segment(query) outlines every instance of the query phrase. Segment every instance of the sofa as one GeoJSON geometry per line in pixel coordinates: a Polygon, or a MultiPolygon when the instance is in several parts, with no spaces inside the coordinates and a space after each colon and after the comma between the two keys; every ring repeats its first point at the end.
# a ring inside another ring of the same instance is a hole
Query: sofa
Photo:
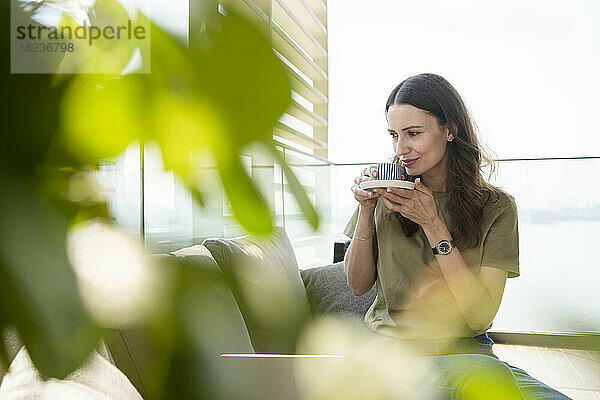
{"type": "MultiPolygon", "coordinates": [[[[200,244],[178,250],[171,253],[150,256],[164,266],[172,262],[184,263],[191,270],[228,275],[235,275],[251,287],[256,287],[266,301],[273,300],[279,302],[273,309],[286,311],[276,324],[265,322],[247,304],[243,291],[224,284],[208,284],[198,288],[210,299],[212,312],[218,313],[221,323],[218,332],[214,332],[214,340],[207,350],[216,359],[223,353],[245,353],[294,354],[298,330],[307,318],[322,314],[340,315],[360,326],[365,313],[377,294],[375,288],[364,295],[357,297],[348,288],[342,262],[300,271],[291,243],[284,229],[276,227],[270,236],[256,236],[248,235],[232,239],[218,238],[207,238],[200,244]],[[271,277],[271,281],[264,281],[265,276],[271,277]]],[[[148,397],[155,371],[154,367],[159,356],[151,332],[144,327],[117,329],[98,350],[91,363],[99,363],[99,369],[105,361],[115,365],[144,398],[148,397]]],[[[9,358],[13,359],[19,355],[20,363],[31,363],[25,351],[19,352],[21,346],[16,335],[12,334],[4,338],[11,341],[9,358]]],[[[32,373],[26,377],[38,382],[39,378],[32,373]]],[[[210,341],[211,332],[203,333],[210,341]]],[[[340,257],[337,243],[335,257],[340,257]]],[[[207,323],[215,316],[207,315],[207,323]]],[[[5,372],[0,370],[0,381],[5,372]]],[[[86,375],[77,372],[75,376],[86,375]]]]}
{"type": "MultiPolygon", "coordinates": [[[[322,314],[340,315],[360,326],[363,317],[376,295],[375,287],[365,295],[357,297],[348,288],[342,262],[300,271],[291,243],[284,229],[276,227],[270,236],[245,236],[231,239],[219,238],[207,238],[200,244],[178,250],[171,253],[151,256],[163,267],[172,262],[183,263],[192,271],[221,274],[229,276],[235,275],[250,286],[257,288],[266,301],[279,301],[274,310],[284,310],[286,315],[278,316],[279,323],[264,322],[248,305],[248,300],[242,290],[223,284],[204,284],[198,281],[198,290],[203,292],[213,306],[211,312],[218,313],[221,323],[218,331],[212,333],[214,342],[210,344],[211,332],[202,332],[210,340],[206,350],[216,359],[223,353],[253,353],[292,354],[295,350],[297,333],[307,318],[322,314]],[[271,277],[271,281],[265,281],[265,275],[271,277]]],[[[145,399],[151,391],[156,362],[160,362],[152,333],[145,327],[117,329],[98,350],[89,364],[100,370],[106,361],[116,366],[145,399]]],[[[19,358],[20,365],[30,365],[30,360],[18,340],[16,334],[6,336],[5,340],[9,340],[10,359],[19,358]]],[[[41,382],[38,376],[32,372],[23,378],[41,382]]],[[[339,242],[336,246],[336,257],[340,257],[339,242]]],[[[208,325],[214,315],[206,315],[208,325]]],[[[116,376],[117,380],[122,384],[123,376],[116,376]]],[[[74,373],[77,378],[87,373],[74,373]]],[[[0,370],[0,381],[5,372],[0,370]]],[[[227,373],[232,373],[229,367],[227,373]]]]}
{"type": "MultiPolygon", "coordinates": [[[[198,379],[209,381],[211,385],[231,392],[215,394],[212,398],[266,398],[289,399],[297,398],[291,363],[269,363],[235,361],[227,362],[219,358],[222,353],[254,354],[258,353],[293,354],[300,325],[319,315],[335,315],[368,333],[362,319],[377,295],[375,286],[363,296],[355,296],[348,287],[342,261],[348,242],[335,242],[334,264],[300,271],[289,238],[282,228],[276,227],[272,235],[266,237],[249,235],[230,239],[209,237],[200,244],[178,250],[171,253],[152,256],[163,269],[170,263],[183,264],[189,273],[184,275],[185,284],[201,293],[209,306],[192,309],[194,313],[201,315],[198,326],[190,327],[192,334],[202,330],[202,352],[212,363],[198,379]],[[248,296],[248,289],[254,297],[275,303],[275,307],[268,307],[277,319],[265,319],[261,308],[253,308],[248,296]],[[215,276],[237,276],[239,282],[245,283],[245,288],[228,285],[226,280],[216,282],[203,279],[211,274],[215,276]],[[212,385],[215,380],[222,380],[225,385],[212,385]],[[218,325],[211,324],[216,318],[220,319],[218,325]]],[[[73,398],[90,399],[136,399],[149,398],[156,380],[156,366],[164,363],[153,339],[153,334],[145,327],[117,329],[90,357],[87,363],[64,381],[44,382],[37,376],[25,350],[20,344],[16,335],[5,335],[4,341],[8,340],[9,357],[14,359],[9,373],[16,376],[3,380],[0,386],[0,398],[21,399],[24,392],[35,393],[25,398],[48,398],[47,391],[53,394],[80,390],[73,398]]],[[[420,387],[418,392],[423,399],[449,398],[454,394],[449,387],[420,387]]],[[[536,398],[567,398],[552,389],[536,381],[536,398]]],[[[523,370],[510,366],[517,379],[531,386],[532,379],[523,370]]],[[[173,397],[191,397],[186,393],[173,393],[173,397]]],[[[211,398],[211,394],[202,393],[201,398],[211,398]]],[[[5,372],[0,370],[0,381],[5,372]]]]}
{"type": "MultiPolygon", "coordinates": [[[[190,267],[219,272],[227,275],[234,274],[244,280],[250,280],[248,287],[258,286],[262,294],[273,299],[279,299],[278,294],[286,293],[285,300],[289,304],[279,304],[278,308],[286,311],[286,320],[276,324],[262,323],[248,306],[242,290],[226,286],[205,288],[216,301],[219,315],[225,315],[221,323],[227,325],[220,330],[226,337],[219,337],[210,350],[215,358],[224,353],[248,353],[293,354],[299,326],[305,319],[324,314],[341,316],[347,321],[354,321],[356,326],[361,326],[364,315],[376,296],[375,286],[367,293],[361,296],[355,296],[348,287],[342,261],[321,267],[300,270],[290,241],[284,229],[277,227],[268,237],[248,235],[232,239],[218,238],[207,238],[200,244],[178,250],[166,255],[157,256],[163,260],[189,263],[190,267]],[[264,282],[261,277],[269,275],[276,281],[264,282]]],[[[107,343],[112,361],[129,379],[142,396],[146,399],[151,383],[151,373],[149,369],[155,356],[151,338],[145,328],[120,329],[107,343]]]]}

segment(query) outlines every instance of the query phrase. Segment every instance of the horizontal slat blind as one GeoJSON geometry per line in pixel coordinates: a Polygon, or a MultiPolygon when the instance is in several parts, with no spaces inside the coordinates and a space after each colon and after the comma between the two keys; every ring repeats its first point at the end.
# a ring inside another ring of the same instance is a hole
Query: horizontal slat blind
{"type": "Polygon", "coordinates": [[[284,118],[280,119],[273,132],[275,139],[285,139],[285,143],[295,143],[302,149],[310,148],[314,155],[328,159],[328,76],[327,23],[327,0],[218,0],[219,12],[225,15],[228,10],[233,10],[246,16],[258,24],[264,25],[269,34],[274,52],[282,61],[291,79],[293,100],[284,118]],[[289,124],[296,119],[299,124],[289,124]]]}
{"type": "Polygon", "coordinates": [[[297,130],[296,130],[281,122],[278,122],[273,130],[275,135],[297,143],[303,146],[308,147],[314,149],[320,149],[326,147],[326,143],[323,142],[316,138],[308,136],[297,130]]]}

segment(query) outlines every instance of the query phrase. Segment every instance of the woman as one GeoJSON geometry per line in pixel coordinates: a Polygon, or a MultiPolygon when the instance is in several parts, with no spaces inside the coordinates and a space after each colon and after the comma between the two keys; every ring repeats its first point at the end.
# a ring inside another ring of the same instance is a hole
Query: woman
{"type": "MultiPolygon", "coordinates": [[[[345,269],[349,286],[356,296],[364,294],[377,284],[377,297],[365,316],[365,323],[376,333],[411,344],[420,356],[439,356],[440,365],[457,373],[462,370],[447,360],[471,360],[465,362],[493,362],[516,378],[515,385],[527,398],[568,398],[531,377],[521,370],[499,361],[492,351],[492,341],[486,334],[500,305],[507,278],[519,276],[519,249],[516,203],[511,195],[485,181],[481,171],[483,165],[492,163],[483,151],[466,107],[457,91],[442,77],[432,74],[421,74],[407,79],[394,88],[386,104],[386,117],[394,153],[393,162],[402,162],[403,179],[415,182],[415,189],[387,188],[364,190],[359,187],[360,182],[377,178],[376,166],[366,169],[355,179],[352,190],[359,205],[344,231],[352,240],[345,257],[345,269]],[[463,357],[443,357],[459,354],[463,357]]],[[[450,381],[445,373],[443,384],[456,384],[456,375],[450,381]]]]}

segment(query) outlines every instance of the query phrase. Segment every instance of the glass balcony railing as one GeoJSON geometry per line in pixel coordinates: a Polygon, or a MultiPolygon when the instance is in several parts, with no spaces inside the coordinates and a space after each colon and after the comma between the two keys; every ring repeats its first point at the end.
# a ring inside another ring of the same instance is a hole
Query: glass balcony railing
{"type": "Polygon", "coordinates": [[[587,158],[527,160],[507,160],[499,162],[498,177],[494,183],[514,195],[519,211],[519,228],[521,276],[507,282],[502,306],[494,322],[494,329],[510,331],[600,331],[600,293],[597,286],[600,281],[600,255],[594,248],[600,233],[600,188],[597,184],[596,172],[600,167],[600,157],[587,158]]]}
{"type": "MultiPolygon", "coordinates": [[[[563,332],[600,331],[600,292],[596,289],[600,278],[600,256],[594,247],[600,232],[600,192],[595,175],[600,166],[600,157],[589,158],[500,160],[497,176],[492,182],[514,195],[519,211],[519,226],[521,277],[508,280],[501,307],[495,319],[493,330],[512,332],[563,332]]],[[[245,234],[233,217],[214,167],[198,165],[195,171],[198,184],[206,189],[205,207],[198,206],[176,176],[164,171],[158,148],[147,144],[144,153],[144,168],[140,168],[140,146],[132,146],[118,159],[101,167],[98,179],[110,201],[111,210],[118,224],[131,233],[143,235],[147,247],[154,252],[166,252],[201,242],[206,237],[233,237],[245,234]]],[[[315,232],[303,218],[283,176],[281,168],[271,157],[255,149],[242,156],[247,170],[274,211],[276,225],[284,227],[292,243],[301,269],[330,264],[333,258],[333,246],[336,239],[348,239],[341,233],[357,204],[350,190],[354,179],[364,167],[375,163],[335,164],[292,149],[282,143],[278,148],[297,175],[321,217],[321,228],[315,232]]]]}

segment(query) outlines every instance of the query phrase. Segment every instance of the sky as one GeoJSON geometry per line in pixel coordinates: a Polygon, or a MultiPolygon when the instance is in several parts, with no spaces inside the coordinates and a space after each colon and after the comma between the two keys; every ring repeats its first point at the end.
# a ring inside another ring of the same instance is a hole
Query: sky
{"type": "Polygon", "coordinates": [[[566,157],[600,155],[600,144],[596,130],[596,113],[600,83],[600,26],[597,21],[600,10],[600,1],[519,1],[489,2],[457,0],[450,3],[436,0],[413,1],[397,0],[328,0],[329,65],[329,159],[336,163],[371,162],[388,158],[392,153],[384,113],[386,99],[393,88],[407,77],[427,71],[444,76],[459,92],[467,104],[480,131],[480,140],[500,158],[566,157]]]}

